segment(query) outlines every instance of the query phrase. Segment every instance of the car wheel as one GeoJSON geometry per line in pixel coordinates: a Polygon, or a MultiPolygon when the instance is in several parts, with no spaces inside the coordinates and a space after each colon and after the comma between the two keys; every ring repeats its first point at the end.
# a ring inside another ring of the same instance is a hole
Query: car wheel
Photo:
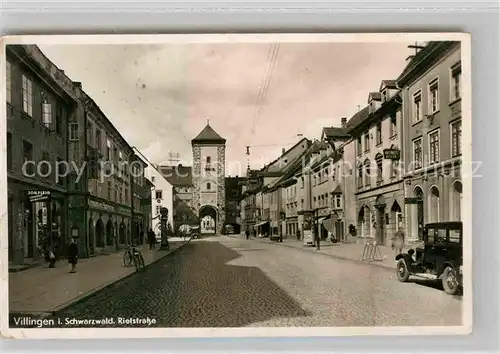
{"type": "Polygon", "coordinates": [[[402,282],[407,282],[409,278],[410,274],[408,267],[404,259],[400,259],[397,264],[397,276],[399,281],[402,282]]]}
{"type": "Polygon", "coordinates": [[[458,284],[457,274],[456,270],[452,267],[448,266],[444,271],[442,275],[442,282],[443,288],[446,293],[450,295],[454,295],[458,292],[459,288],[459,282],[458,284]]]}

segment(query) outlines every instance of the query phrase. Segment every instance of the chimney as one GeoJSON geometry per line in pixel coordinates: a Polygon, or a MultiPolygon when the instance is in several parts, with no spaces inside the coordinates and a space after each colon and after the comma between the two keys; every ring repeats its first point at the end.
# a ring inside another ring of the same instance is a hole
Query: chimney
{"type": "Polygon", "coordinates": [[[82,83],[80,82],[74,82],[74,84],[77,88],[82,89],[82,83]]]}
{"type": "Polygon", "coordinates": [[[284,155],[286,150],[284,149],[286,148],[282,148],[282,155],[284,155]]]}
{"type": "Polygon", "coordinates": [[[345,128],[347,124],[347,119],[346,117],[342,117],[341,120],[341,124],[342,128],[345,128]]]}

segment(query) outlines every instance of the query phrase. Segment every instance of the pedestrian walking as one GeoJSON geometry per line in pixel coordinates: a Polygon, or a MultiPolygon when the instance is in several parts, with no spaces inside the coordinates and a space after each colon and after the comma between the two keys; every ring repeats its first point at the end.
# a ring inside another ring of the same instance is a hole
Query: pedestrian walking
{"type": "Polygon", "coordinates": [[[296,233],[297,240],[300,240],[301,238],[301,234],[299,228],[296,233]]]}
{"type": "Polygon", "coordinates": [[[46,260],[49,264],[49,268],[55,268],[56,258],[54,250],[54,248],[51,244],[47,249],[46,254],[46,260]]]}
{"type": "Polygon", "coordinates": [[[248,240],[250,236],[250,233],[248,229],[245,231],[246,240],[247,239],[248,240]]]}
{"type": "Polygon", "coordinates": [[[392,247],[395,251],[396,254],[398,254],[402,253],[403,247],[404,249],[405,237],[404,233],[402,230],[398,230],[395,235],[393,239],[393,242],[392,247]]]}
{"type": "Polygon", "coordinates": [[[313,226],[313,232],[315,237],[316,245],[316,249],[319,250],[320,250],[320,246],[321,238],[320,234],[316,227],[313,226]]]}
{"type": "Polygon", "coordinates": [[[153,230],[151,228],[148,232],[148,241],[150,248],[150,250],[153,250],[155,248],[156,240],[156,236],[153,230]]]}
{"type": "Polygon", "coordinates": [[[71,273],[75,273],[76,271],[76,266],[78,258],[78,246],[76,242],[75,238],[71,238],[70,243],[68,247],[68,253],[67,258],[68,256],[68,262],[71,266],[70,274],[71,273]]]}

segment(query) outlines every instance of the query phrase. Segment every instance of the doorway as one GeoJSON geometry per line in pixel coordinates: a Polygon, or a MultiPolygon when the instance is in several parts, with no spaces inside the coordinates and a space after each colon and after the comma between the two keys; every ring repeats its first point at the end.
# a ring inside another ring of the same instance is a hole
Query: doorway
{"type": "Polygon", "coordinates": [[[375,202],[376,214],[376,236],[377,244],[386,246],[386,228],[385,226],[386,222],[386,218],[385,213],[386,205],[384,197],[381,195],[377,197],[375,202]]]}

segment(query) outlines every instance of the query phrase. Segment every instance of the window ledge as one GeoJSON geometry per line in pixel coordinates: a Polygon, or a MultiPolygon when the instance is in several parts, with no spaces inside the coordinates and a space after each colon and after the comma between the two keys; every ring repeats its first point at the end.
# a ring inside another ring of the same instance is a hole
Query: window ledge
{"type": "Polygon", "coordinates": [[[461,97],[457,98],[453,100],[450,101],[448,105],[450,106],[455,104],[460,101],[461,101],[461,97]]]}
{"type": "Polygon", "coordinates": [[[424,122],[423,121],[422,119],[418,120],[420,121],[412,122],[412,127],[413,127],[424,122]]]}
{"type": "Polygon", "coordinates": [[[21,111],[21,117],[30,121],[33,123],[34,123],[34,118],[27,113],[23,111],[21,111]]]}
{"type": "Polygon", "coordinates": [[[382,140],[380,143],[379,141],[376,145],[376,147],[380,147],[382,144],[382,140]]]}
{"type": "Polygon", "coordinates": [[[391,140],[395,140],[397,138],[398,134],[397,133],[392,135],[388,138],[391,140]]]}

